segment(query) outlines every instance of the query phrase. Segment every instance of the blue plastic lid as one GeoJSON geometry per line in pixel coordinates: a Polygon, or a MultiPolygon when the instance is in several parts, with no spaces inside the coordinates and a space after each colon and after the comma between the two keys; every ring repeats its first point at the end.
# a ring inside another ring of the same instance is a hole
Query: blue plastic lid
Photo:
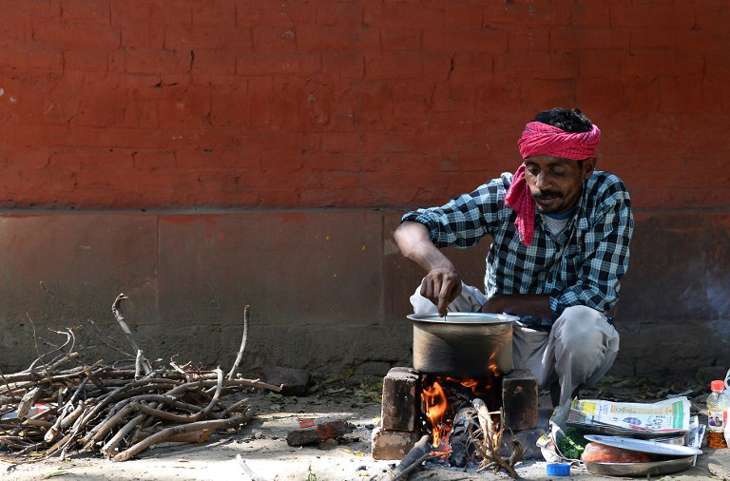
{"type": "Polygon", "coordinates": [[[549,476],[570,476],[570,471],[571,465],[564,463],[548,463],[546,466],[546,474],[549,476]]]}

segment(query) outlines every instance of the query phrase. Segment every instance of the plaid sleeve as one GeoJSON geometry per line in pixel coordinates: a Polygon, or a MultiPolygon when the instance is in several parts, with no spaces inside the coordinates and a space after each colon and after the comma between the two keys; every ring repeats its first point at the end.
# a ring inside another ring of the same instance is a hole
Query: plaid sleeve
{"type": "Polygon", "coordinates": [[[505,188],[505,180],[498,178],[480,186],[470,193],[460,195],[442,206],[416,210],[407,213],[402,217],[401,222],[410,221],[421,223],[428,228],[432,242],[438,247],[454,246],[464,248],[476,244],[482,237],[491,232],[500,224],[503,215],[505,188]]]}
{"type": "Polygon", "coordinates": [[[621,183],[619,187],[601,205],[596,221],[591,229],[585,234],[584,243],[585,249],[578,282],[564,290],[559,295],[550,297],[550,305],[556,318],[560,315],[565,308],[576,305],[584,305],[604,313],[608,312],[617,303],[620,287],[620,280],[627,270],[629,263],[629,244],[633,233],[634,223],[630,205],[630,198],[621,183]]]}

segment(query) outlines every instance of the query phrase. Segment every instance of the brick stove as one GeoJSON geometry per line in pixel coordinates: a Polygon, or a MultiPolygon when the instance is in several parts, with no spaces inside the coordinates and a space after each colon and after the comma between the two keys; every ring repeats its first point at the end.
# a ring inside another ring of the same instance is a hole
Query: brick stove
{"type": "MultiPolygon", "coordinates": [[[[419,372],[413,368],[403,367],[393,367],[384,379],[382,397],[381,424],[374,430],[372,438],[372,455],[374,459],[389,460],[400,460],[407,454],[422,435],[433,431],[432,421],[424,411],[424,391],[431,394],[434,380],[439,380],[440,384],[449,385],[459,384],[469,389],[475,381],[449,378],[445,383],[443,378],[419,372]]],[[[506,429],[515,432],[534,430],[538,424],[538,387],[536,379],[528,371],[514,370],[506,375],[495,377],[486,388],[492,391],[486,393],[490,399],[484,402],[496,404],[489,407],[493,410],[501,406],[506,429]]],[[[447,426],[454,420],[446,418],[442,420],[447,426]]]]}

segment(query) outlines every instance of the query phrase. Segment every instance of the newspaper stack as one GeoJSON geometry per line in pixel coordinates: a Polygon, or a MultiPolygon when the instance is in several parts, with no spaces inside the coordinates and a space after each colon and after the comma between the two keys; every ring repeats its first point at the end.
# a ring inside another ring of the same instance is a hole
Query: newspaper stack
{"type": "Polygon", "coordinates": [[[626,435],[634,437],[655,437],[663,435],[684,434],[690,430],[690,401],[683,396],[652,403],[633,403],[615,402],[600,400],[573,400],[567,421],[568,425],[596,432],[615,435],[626,435]]]}

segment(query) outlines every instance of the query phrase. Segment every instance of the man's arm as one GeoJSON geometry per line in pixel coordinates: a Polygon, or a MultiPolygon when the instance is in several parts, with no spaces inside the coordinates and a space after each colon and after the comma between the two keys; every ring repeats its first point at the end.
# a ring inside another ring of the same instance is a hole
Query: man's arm
{"type": "Polygon", "coordinates": [[[437,305],[439,315],[444,316],[448,306],[459,294],[461,290],[461,279],[454,266],[451,262],[431,241],[428,230],[425,226],[419,223],[405,221],[394,231],[394,238],[403,255],[407,258],[415,262],[428,272],[421,284],[421,294],[437,305]]]}
{"type": "Polygon", "coordinates": [[[506,181],[502,178],[497,178],[469,193],[460,195],[442,206],[408,212],[403,216],[401,225],[394,234],[395,240],[404,256],[414,261],[427,271],[421,287],[421,294],[436,304],[440,315],[444,315],[450,302],[459,295],[461,288],[461,280],[452,263],[439,251],[440,247],[453,246],[464,248],[477,244],[480,239],[498,227],[503,219],[502,211],[504,207],[503,199],[506,191],[506,181]]]}

